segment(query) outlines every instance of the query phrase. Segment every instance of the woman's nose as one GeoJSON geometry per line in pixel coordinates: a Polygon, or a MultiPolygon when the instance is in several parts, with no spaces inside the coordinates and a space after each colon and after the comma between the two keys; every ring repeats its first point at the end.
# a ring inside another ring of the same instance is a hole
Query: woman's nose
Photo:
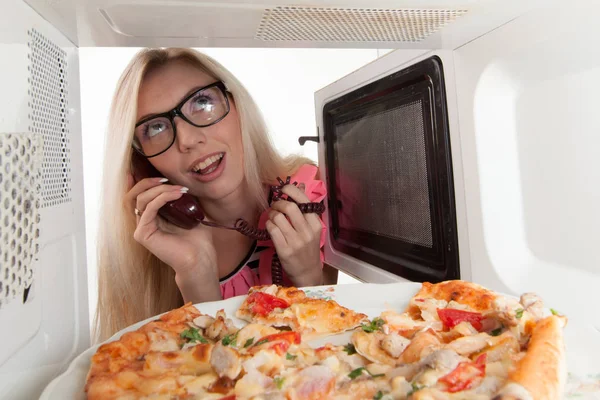
{"type": "Polygon", "coordinates": [[[186,152],[197,145],[202,143],[206,143],[206,136],[203,128],[199,128],[192,125],[180,117],[176,117],[174,121],[176,125],[177,135],[177,144],[181,152],[186,152]]]}

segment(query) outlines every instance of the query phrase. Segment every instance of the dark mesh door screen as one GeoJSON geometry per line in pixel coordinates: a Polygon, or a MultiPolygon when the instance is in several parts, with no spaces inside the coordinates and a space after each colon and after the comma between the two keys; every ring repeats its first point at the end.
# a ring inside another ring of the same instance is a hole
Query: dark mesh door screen
{"type": "Polygon", "coordinates": [[[334,248],[394,273],[410,279],[435,281],[459,278],[458,254],[450,146],[441,60],[434,57],[343,96],[327,104],[324,109],[324,118],[331,230],[330,234],[334,248]]]}
{"type": "Polygon", "coordinates": [[[422,110],[422,102],[416,100],[366,117],[362,120],[349,121],[336,127],[337,140],[335,147],[338,163],[339,174],[345,177],[338,182],[340,202],[351,206],[350,210],[373,210],[378,212],[354,212],[344,213],[345,207],[341,209],[339,224],[342,228],[359,230],[378,234],[431,248],[433,243],[432,235],[422,110]],[[361,187],[360,196],[352,196],[354,189],[361,187]],[[368,139],[361,140],[360,137],[368,135],[368,139]]]}

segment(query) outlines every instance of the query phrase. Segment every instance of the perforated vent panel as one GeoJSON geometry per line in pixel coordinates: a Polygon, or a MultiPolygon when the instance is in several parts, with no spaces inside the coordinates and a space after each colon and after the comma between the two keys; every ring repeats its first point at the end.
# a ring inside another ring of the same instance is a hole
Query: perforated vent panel
{"type": "Polygon", "coordinates": [[[256,39],[267,41],[322,41],[345,42],[392,42],[401,41],[414,42],[421,41],[447,24],[466,13],[468,10],[434,9],[365,9],[294,7],[276,7],[271,9],[266,9],[256,34],[256,39]]]}
{"type": "Polygon", "coordinates": [[[30,52],[28,56],[30,61],[29,70],[30,74],[29,83],[30,132],[42,134],[44,141],[44,149],[42,177],[43,181],[42,190],[43,206],[48,207],[71,201],[70,154],[70,136],[67,111],[68,82],[66,52],[34,29],[28,31],[30,52]]]}
{"type": "Polygon", "coordinates": [[[16,297],[22,299],[24,290],[30,286],[34,275],[33,266],[35,258],[39,250],[38,244],[40,216],[39,212],[40,204],[39,194],[40,188],[40,171],[42,147],[42,141],[40,135],[30,134],[6,134],[0,133],[0,241],[1,245],[0,250],[0,307],[16,297]]]}
{"type": "Polygon", "coordinates": [[[370,232],[430,248],[433,244],[430,208],[430,201],[422,110],[423,106],[420,101],[408,103],[352,121],[341,124],[336,127],[336,145],[337,162],[340,173],[338,183],[342,207],[340,215],[340,228],[370,232]],[[375,212],[363,212],[367,210],[378,210],[375,212]]]}

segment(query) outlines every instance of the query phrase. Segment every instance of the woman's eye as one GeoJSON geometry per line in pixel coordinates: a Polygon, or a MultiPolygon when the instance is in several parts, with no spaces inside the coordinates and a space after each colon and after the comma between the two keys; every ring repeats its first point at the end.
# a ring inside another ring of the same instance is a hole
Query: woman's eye
{"type": "Polygon", "coordinates": [[[193,99],[191,106],[193,112],[200,112],[198,111],[207,112],[212,112],[214,105],[211,98],[206,96],[207,95],[199,95],[193,99]]]}
{"type": "Polygon", "coordinates": [[[145,133],[147,137],[151,138],[165,131],[166,127],[165,123],[161,122],[152,122],[147,125],[145,133]]]}

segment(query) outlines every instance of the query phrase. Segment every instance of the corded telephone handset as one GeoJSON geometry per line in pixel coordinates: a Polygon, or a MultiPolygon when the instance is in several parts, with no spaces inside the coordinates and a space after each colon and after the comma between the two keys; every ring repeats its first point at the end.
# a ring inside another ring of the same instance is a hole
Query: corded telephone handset
{"type": "MultiPolygon", "coordinates": [[[[171,223],[185,229],[191,229],[203,222],[205,218],[204,214],[196,197],[185,192],[179,199],[168,203],[159,210],[159,215],[171,223]]],[[[131,168],[134,179],[136,183],[145,178],[158,177],[162,176],[158,170],[155,169],[149,161],[138,154],[134,152],[132,156],[131,168]]]]}
{"type": "MultiPolygon", "coordinates": [[[[237,219],[233,226],[227,226],[219,224],[206,220],[198,199],[194,196],[188,193],[184,193],[179,199],[169,202],[159,210],[158,214],[163,218],[175,225],[185,229],[192,229],[201,223],[208,226],[235,230],[253,239],[262,241],[269,240],[270,236],[266,229],[261,229],[252,227],[243,219],[237,219]]],[[[136,183],[145,178],[156,177],[161,177],[160,172],[153,167],[149,161],[135,152],[132,155],[131,170],[134,180],[136,183]]],[[[283,280],[282,267],[277,255],[278,254],[274,254],[271,267],[273,284],[282,284],[283,280]]],[[[324,212],[324,204],[322,203],[309,203],[297,204],[302,213],[316,213],[320,215],[324,212]]],[[[278,177],[280,186],[271,186],[271,201],[282,200],[284,195],[281,190],[285,185],[290,184],[290,176],[284,181],[278,177]]],[[[294,201],[288,198],[287,201],[294,201]]]]}

